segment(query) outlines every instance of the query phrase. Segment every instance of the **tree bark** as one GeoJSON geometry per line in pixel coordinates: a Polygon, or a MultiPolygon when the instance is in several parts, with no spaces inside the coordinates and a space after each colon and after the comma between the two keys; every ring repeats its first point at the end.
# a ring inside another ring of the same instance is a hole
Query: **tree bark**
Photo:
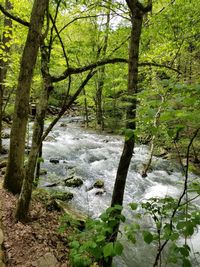
{"type": "MultiPolygon", "coordinates": [[[[123,203],[124,192],[126,181],[128,171],[134,148],[135,142],[134,130],[136,129],[136,107],[137,99],[136,101],[137,90],[138,76],[139,54],[139,47],[142,28],[143,17],[146,12],[150,11],[151,6],[147,9],[136,0],[126,0],[128,6],[130,10],[131,16],[131,35],[129,47],[129,54],[128,77],[128,88],[127,90],[129,99],[129,103],[126,114],[126,128],[129,133],[125,138],[123,150],[118,167],[112,198],[111,205],[113,207],[116,205],[122,205],[123,203]]],[[[119,223],[114,227],[112,235],[108,237],[109,242],[114,242],[116,241],[119,228],[119,223]]],[[[108,260],[103,262],[103,267],[110,267],[112,264],[112,256],[108,260]]]]}
{"type": "Polygon", "coordinates": [[[22,189],[18,200],[16,212],[15,216],[17,221],[26,221],[28,216],[29,207],[32,193],[32,189],[33,185],[35,169],[37,161],[38,154],[41,146],[42,141],[42,137],[44,126],[44,121],[48,104],[49,94],[53,87],[51,82],[51,78],[49,74],[48,59],[48,52],[45,47],[45,46],[41,47],[42,63],[42,71],[44,84],[44,88],[41,93],[40,98],[37,109],[36,114],[32,139],[32,143],[27,165],[25,169],[25,177],[23,181],[22,189]]]}
{"type": "MultiPolygon", "coordinates": [[[[8,45],[11,40],[12,30],[12,20],[6,17],[5,16],[4,23],[4,30],[2,35],[1,42],[4,48],[4,53],[7,54],[4,59],[0,59],[0,154],[2,151],[2,122],[4,110],[3,105],[3,100],[5,88],[5,85],[4,85],[7,73],[8,67],[8,61],[9,63],[8,55],[10,51],[10,45],[8,45]]],[[[9,11],[12,9],[12,5],[10,1],[8,0],[6,0],[5,3],[5,9],[9,11]]]]}
{"type": "Polygon", "coordinates": [[[35,0],[33,6],[31,16],[30,25],[27,38],[23,52],[21,61],[20,70],[16,95],[14,115],[13,122],[11,130],[10,143],[10,147],[8,159],[8,163],[4,183],[4,187],[10,191],[14,194],[20,193],[23,179],[24,175],[24,161],[25,139],[26,129],[28,118],[29,108],[29,104],[30,88],[34,69],[37,57],[39,47],[42,35],[42,30],[44,19],[45,12],[47,8],[48,4],[48,0],[35,0]]]}
{"type": "Polygon", "coordinates": [[[131,12],[131,21],[132,25],[130,42],[129,47],[129,54],[128,77],[128,95],[130,100],[126,115],[126,128],[128,131],[132,131],[131,135],[128,135],[125,139],[123,151],[120,160],[117,172],[116,179],[113,192],[111,206],[113,206],[117,204],[122,205],[123,201],[124,192],[128,170],[132,156],[135,142],[134,131],[136,128],[136,100],[138,77],[139,50],[140,37],[141,35],[143,17],[145,13],[141,9],[138,5],[138,0],[128,1],[127,2],[131,12]]]}

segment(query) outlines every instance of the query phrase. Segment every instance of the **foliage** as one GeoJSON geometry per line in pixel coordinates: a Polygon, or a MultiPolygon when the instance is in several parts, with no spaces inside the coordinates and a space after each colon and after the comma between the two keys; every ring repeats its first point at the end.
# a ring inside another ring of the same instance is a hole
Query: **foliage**
{"type": "Polygon", "coordinates": [[[76,220],[72,220],[69,216],[64,216],[61,221],[61,230],[64,231],[67,227],[71,226],[74,230],[74,234],[70,238],[70,260],[72,265],[78,267],[85,266],[89,266],[96,262],[102,262],[102,259],[106,261],[109,257],[113,257],[117,255],[121,255],[123,248],[122,244],[118,241],[114,242],[110,242],[107,239],[108,235],[113,234],[113,229],[120,221],[125,222],[125,217],[121,214],[122,207],[118,205],[114,207],[109,207],[97,220],[89,219],[86,221],[85,228],[82,232],[78,230],[79,224],[76,220]]]}
{"type": "MultiPolygon", "coordinates": [[[[139,224],[137,219],[130,225],[126,227],[126,235],[129,240],[135,244],[140,232],[143,239],[146,244],[153,244],[158,252],[156,256],[160,260],[162,253],[162,247],[168,243],[168,247],[165,247],[165,256],[162,260],[163,264],[169,264],[180,263],[184,266],[191,266],[191,248],[188,244],[187,239],[191,237],[197,230],[200,223],[200,214],[199,210],[195,205],[190,203],[190,200],[184,202],[180,204],[178,199],[170,197],[166,197],[162,199],[153,198],[140,204],[132,203],[130,204],[131,208],[135,211],[134,218],[140,218],[146,216],[151,218],[151,223],[152,225],[147,228],[139,224]]],[[[191,188],[195,188],[195,192],[199,194],[199,184],[194,186],[192,182],[191,188]]]]}

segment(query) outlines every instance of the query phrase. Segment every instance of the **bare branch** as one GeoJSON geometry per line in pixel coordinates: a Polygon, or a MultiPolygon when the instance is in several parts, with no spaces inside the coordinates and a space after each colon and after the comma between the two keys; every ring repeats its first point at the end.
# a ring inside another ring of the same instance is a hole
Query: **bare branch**
{"type": "Polygon", "coordinates": [[[91,78],[95,75],[96,71],[93,71],[91,70],[86,77],[77,90],[74,94],[70,99],[68,103],[64,103],[64,104],[56,118],[52,121],[44,133],[42,137],[42,142],[47,137],[49,133],[55,125],[64,114],[70,107],[74,102],[78,96],[84,88],[91,78]]]}

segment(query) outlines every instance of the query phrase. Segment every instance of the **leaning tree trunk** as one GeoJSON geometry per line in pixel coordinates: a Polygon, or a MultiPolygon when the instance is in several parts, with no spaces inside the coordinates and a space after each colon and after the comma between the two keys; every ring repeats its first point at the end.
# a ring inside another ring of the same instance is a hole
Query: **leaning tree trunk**
{"type": "MultiPolygon", "coordinates": [[[[128,77],[128,97],[130,100],[129,105],[127,109],[126,118],[127,122],[126,123],[127,134],[125,139],[123,151],[120,160],[118,167],[113,193],[112,197],[111,206],[119,205],[123,204],[124,191],[126,183],[127,174],[132,156],[135,142],[134,131],[136,128],[136,100],[138,77],[139,49],[142,26],[143,17],[145,13],[151,10],[151,4],[146,8],[136,0],[126,0],[128,6],[130,10],[132,27],[131,30],[131,35],[129,47],[129,54],[128,77]]],[[[115,242],[116,240],[119,227],[119,223],[114,227],[112,235],[108,237],[109,242],[115,242]]],[[[110,267],[112,264],[112,256],[108,260],[103,262],[103,267],[110,267]]]]}
{"type": "MultiPolygon", "coordinates": [[[[3,52],[7,55],[4,58],[0,59],[0,154],[2,151],[2,128],[3,110],[3,100],[5,88],[5,85],[4,85],[7,73],[8,68],[8,64],[9,60],[8,59],[8,55],[10,51],[10,44],[12,32],[12,20],[6,17],[5,16],[4,23],[4,29],[1,40],[2,46],[4,50],[3,52]]],[[[5,3],[5,9],[8,11],[12,9],[12,5],[9,0],[6,0],[5,3]]]]}
{"type": "Polygon", "coordinates": [[[28,215],[29,207],[30,202],[32,193],[32,188],[34,179],[34,175],[38,156],[39,151],[41,147],[43,130],[44,128],[44,121],[48,104],[49,94],[53,87],[51,80],[51,76],[49,75],[48,58],[48,52],[44,47],[41,48],[42,62],[42,70],[44,85],[37,108],[36,117],[34,123],[34,128],[33,132],[31,149],[29,155],[28,162],[25,169],[25,176],[23,182],[22,189],[18,200],[16,212],[15,216],[18,221],[26,221],[28,215]]]}
{"type": "Polygon", "coordinates": [[[24,175],[24,160],[25,142],[26,128],[28,119],[29,107],[29,100],[31,83],[34,69],[37,57],[39,46],[41,41],[42,33],[42,29],[44,20],[45,12],[47,8],[49,0],[35,0],[33,6],[31,16],[30,24],[28,34],[21,61],[20,70],[16,95],[15,106],[12,128],[11,127],[10,146],[7,168],[4,183],[4,187],[10,191],[15,194],[20,193],[23,179],[24,175]]]}

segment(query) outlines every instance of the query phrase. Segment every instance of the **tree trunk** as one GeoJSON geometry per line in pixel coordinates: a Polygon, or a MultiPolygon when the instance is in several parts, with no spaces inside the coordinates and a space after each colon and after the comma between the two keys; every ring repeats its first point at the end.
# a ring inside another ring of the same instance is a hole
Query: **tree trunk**
{"type": "MultiPolygon", "coordinates": [[[[2,128],[3,110],[4,112],[3,103],[3,99],[4,95],[5,87],[4,83],[6,78],[8,67],[8,62],[9,62],[8,58],[7,58],[10,51],[10,45],[6,45],[11,41],[12,29],[12,20],[6,17],[5,16],[4,23],[4,29],[3,34],[1,40],[1,42],[4,48],[4,53],[7,54],[4,59],[0,59],[0,154],[2,151],[2,128]]],[[[12,9],[12,5],[9,0],[6,0],[5,3],[5,8],[8,12],[9,11],[12,9]]]]}
{"type": "MultiPolygon", "coordinates": [[[[118,167],[112,198],[111,205],[113,207],[116,205],[123,205],[124,190],[125,188],[127,175],[135,144],[134,130],[136,129],[136,100],[138,77],[139,49],[143,18],[144,14],[151,9],[151,5],[147,8],[146,8],[136,0],[126,0],[127,4],[129,7],[131,15],[131,23],[132,23],[130,43],[129,46],[129,54],[128,77],[128,96],[130,100],[126,115],[126,128],[129,133],[125,139],[123,151],[120,160],[118,167]]],[[[119,223],[114,227],[112,235],[108,237],[109,242],[115,242],[117,238],[117,235],[119,227],[119,223]]],[[[103,262],[103,267],[110,267],[112,264],[112,256],[108,260],[103,262]]]]}
{"type": "MultiPolygon", "coordinates": [[[[105,77],[105,65],[98,69],[97,90],[96,88],[96,114],[97,124],[102,131],[104,130],[104,125],[103,106],[103,102],[102,100],[103,92],[105,77]]],[[[105,58],[107,50],[108,44],[108,40],[110,25],[110,9],[112,1],[113,0],[109,0],[108,4],[108,8],[106,18],[106,26],[104,38],[104,42],[102,47],[103,48],[99,50],[101,51],[102,49],[102,53],[99,52],[98,56],[99,55],[101,54],[102,57],[105,58]]]]}
{"type": "Polygon", "coordinates": [[[47,8],[48,4],[48,0],[35,0],[33,6],[31,16],[30,25],[26,42],[23,53],[21,62],[16,95],[15,106],[12,128],[11,127],[10,146],[7,168],[4,183],[4,187],[10,191],[14,194],[20,193],[23,179],[24,175],[24,161],[25,139],[27,122],[28,118],[29,108],[29,100],[31,83],[34,69],[37,57],[39,47],[41,40],[42,30],[45,12],[47,8]]]}
{"type": "Polygon", "coordinates": [[[41,93],[39,102],[37,107],[35,120],[34,123],[34,127],[32,139],[32,143],[27,165],[25,169],[25,176],[23,182],[22,188],[17,205],[16,216],[17,221],[26,221],[28,215],[29,207],[30,202],[32,193],[32,187],[34,179],[34,175],[37,161],[38,154],[41,147],[43,130],[44,128],[44,121],[48,104],[49,94],[53,87],[51,82],[51,78],[49,73],[48,60],[49,53],[45,46],[41,46],[42,72],[44,84],[44,88],[41,93]]]}

